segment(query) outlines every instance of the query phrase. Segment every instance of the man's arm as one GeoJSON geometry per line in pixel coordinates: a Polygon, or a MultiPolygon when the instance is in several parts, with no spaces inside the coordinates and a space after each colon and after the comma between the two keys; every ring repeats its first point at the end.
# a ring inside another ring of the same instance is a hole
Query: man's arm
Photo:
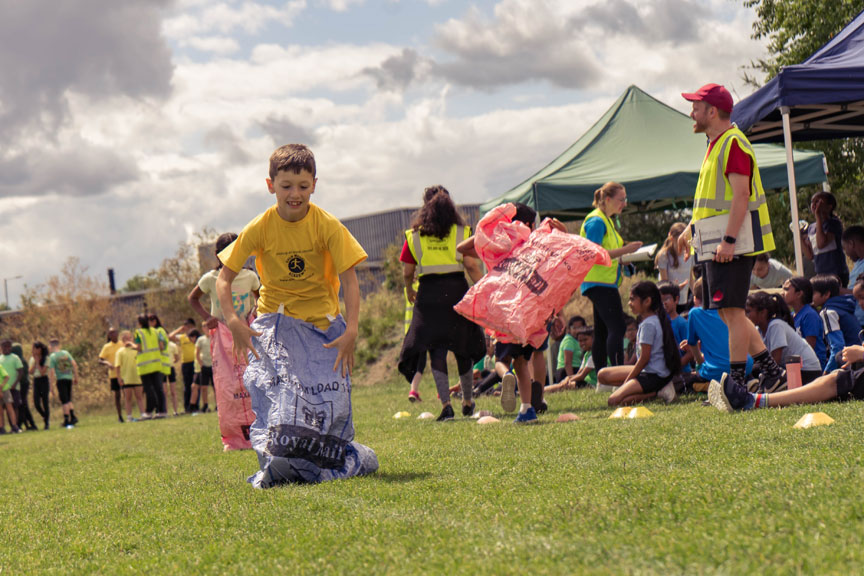
{"type": "Polygon", "coordinates": [[[345,316],[346,326],[345,333],[330,343],[323,346],[327,348],[336,348],[338,352],[333,368],[335,372],[341,365],[341,373],[344,378],[346,374],[350,375],[354,366],[354,351],[359,328],[360,291],[355,269],[353,266],[338,276],[342,285],[346,312],[345,316]]]}
{"type": "Polygon", "coordinates": [[[247,351],[251,351],[255,358],[260,358],[252,345],[251,338],[261,336],[260,332],[253,331],[245,321],[239,318],[234,308],[231,290],[231,284],[238,273],[223,265],[216,280],[215,291],[225,318],[225,322],[232,334],[233,340],[233,351],[235,359],[246,358],[247,351]]]}

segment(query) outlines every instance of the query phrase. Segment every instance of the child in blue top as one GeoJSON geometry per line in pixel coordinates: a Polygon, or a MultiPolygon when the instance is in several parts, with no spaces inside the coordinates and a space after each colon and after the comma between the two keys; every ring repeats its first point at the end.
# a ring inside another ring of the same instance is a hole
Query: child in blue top
{"type": "MultiPolygon", "coordinates": [[[[680,289],[676,284],[669,282],[660,282],[658,286],[664,308],[670,320],[676,343],[681,347],[686,342],[688,334],[688,325],[687,320],[679,315],[677,311],[680,298],[680,289]]],[[[693,357],[691,352],[687,349],[681,349],[681,374],[686,377],[692,370],[690,364],[693,357]]]]}
{"type": "Polygon", "coordinates": [[[811,305],[813,298],[813,289],[809,279],[801,276],[797,276],[785,281],[783,287],[784,300],[793,312],[794,316],[794,326],[797,332],[812,348],[820,362],[823,372],[827,363],[827,353],[824,338],[824,328],[822,320],[819,314],[811,305]]]}
{"type": "Polygon", "coordinates": [[[848,294],[840,295],[840,280],[834,275],[817,275],[811,279],[814,306],[821,307],[820,315],[824,325],[824,332],[830,347],[825,372],[828,373],[840,367],[839,357],[844,347],[862,344],[859,337],[860,327],[854,315],[856,302],[853,296],[848,294]]]}
{"type": "MultiPolygon", "coordinates": [[[[842,238],[842,245],[844,253],[853,263],[853,267],[850,273],[850,278],[848,286],[848,293],[851,293],[859,277],[864,274],[864,226],[858,225],[854,225],[846,228],[843,233],[842,238]]],[[[855,308],[855,316],[858,321],[860,326],[864,329],[864,310],[859,306],[855,308]]]]}
{"type": "Polygon", "coordinates": [[[629,305],[632,312],[642,317],[637,333],[636,342],[637,363],[632,366],[619,366],[602,368],[598,374],[598,383],[618,387],[607,400],[610,406],[638,403],[658,396],[668,403],[673,402],[676,396],[672,377],[680,371],[681,358],[670,321],[663,306],[659,290],[653,282],[644,281],[638,283],[631,289],[629,305]]]}

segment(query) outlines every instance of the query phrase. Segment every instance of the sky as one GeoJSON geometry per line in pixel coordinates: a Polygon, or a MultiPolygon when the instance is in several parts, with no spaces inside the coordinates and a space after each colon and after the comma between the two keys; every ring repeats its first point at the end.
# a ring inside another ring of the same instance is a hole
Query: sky
{"type": "Polygon", "coordinates": [[[39,285],[76,256],[92,275],[103,277],[113,267],[119,284],[155,268],[204,227],[236,232],[274,202],[265,185],[269,156],[276,147],[291,142],[307,143],[316,155],[319,181],[312,201],[341,218],[419,204],[424,186],[443,183],[458,203],[479,203],[504,193],[556,157],[598,119],[631,83],[684,112],[690,107],[679,95],[712,81],[726,85],[737,100],[753,91],[743,80],[745,66],[766,55],[764,43],[751,39],[754,14],[738,0],[225,0],[0,0],[0,215],[0,280],[7,280],[9,303],[15,308],[25,287],[39,285]]]}

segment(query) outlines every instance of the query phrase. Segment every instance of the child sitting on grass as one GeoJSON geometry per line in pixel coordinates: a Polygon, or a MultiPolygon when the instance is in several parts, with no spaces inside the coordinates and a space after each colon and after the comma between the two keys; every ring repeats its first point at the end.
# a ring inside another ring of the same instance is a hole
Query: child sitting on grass
{"type": "Polygon", "coordinates": [[[687,320],[678,314],[678,309],[680,297],[680,290],[678,286],[670,282],[660,282],[658,286],[664,308],[669,318],[675,336],[675,340],[681,348],[681,367],[680,378],[678,381],[681,385],[676,385],[676,390],[683,390],[683,383],[691,372],[690,362],[693,360],[692,352],[682,346],[687,340],[688,325],[687,320]]]}
{"type": "Polygon", "coordinates": [[[583,353],[578,341],[577,336],[580,330],[586,327],[586,320],[581,316],[575,315],[568,320],[567,332],[561,342],[559,347],[557,363],[554,381],[560,382],[574,375],[578,370],[581,363],[583,353]]]}
{"type": "Polygon", "coordinates": [[[624,352],[624,365],[632,365],[636,363],[637,359],[637,354],[636,339],[639,322],[636,318],[625,314],[624,320],[625,326],[625,333],[623,342],[624,352]]]}
{"type": "Polygon", "coordinates": [[[582,359],[579,367],[576,373],[565,378],[561,382],[546,387],[546,393],[551,393],[588,386],[596,387],[597,381],[595,369],[592,357],[592,349],[594,337],[594,332],[593,327],[582,327],[577,333],[576,337],[582,353],[582,359]]]}
{"type": "Polygon", "coordinates": [[[854,315],[856,301],[852,295],[840,294],[840,282],[836,276],[830,275],[816,275],[811,280],[814,307],[821,308],[820,313],[824,327],[824,331],[829,347],[825,373],[829,373],[839,367],[838,358],[844,347],[861,344],[859,334],[860,328],[854,315]]]}
{"type": "Polygon", "coordinates": [[[818,358],[823,372],[827,363],[827,353],[824,338],[824,326],[820,316],[811,305],[813,296],[813,290],[809,279],[802,276],[790,278],[784,282],[783,289],[784,301],[794,313],[794,326],[797,332],[810,346],[818,358]]]}
{"type": "Polygon", "coordinates": [[[636,336],[636,346],[637,361],[635,365],[607,367],[600,370],[597,383],[617,387],[608,400],[609,406],[616,406],[636,403],[658,397],[669,403],[675,401],[676,395],[672,377],[680,371],[681,357],[669,319],[662,304],[660,293],[655,284],[646,280],[637,284],[631,289],[629,304],[631,311],[643,318],[636,336]]]}

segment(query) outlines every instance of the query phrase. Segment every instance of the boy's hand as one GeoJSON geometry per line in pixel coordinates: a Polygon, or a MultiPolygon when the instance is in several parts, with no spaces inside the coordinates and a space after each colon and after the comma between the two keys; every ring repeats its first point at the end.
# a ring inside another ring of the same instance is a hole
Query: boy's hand
{"type": "Polygon", "coordinates": [[[351,375],[354,365],[354,352],[357,335],[356,331],[346,330],[346,332],[329,344],[324,344],[324,347],[329,349],[333,348],[337,348],[338,352],[333,368],[335,372],[340,365],[342,378],[346,376],[346,369],[348,375],[351,375]]]}
{"type": "Polygon", "coordinates": [[[565,233],[568,233],[566,226],[556,218],[549,218],[549,224],[552,229],[558,230],[565,233]]]}
{"type": "Polygon", "coordinates": [[[206,321],[205,319],[204,326],[209,330],[213,330],[217,328],[219,322],[217,318],[213,316],[210,316],[206,321]]]}
{"type": "Polygon", "coordinates": [[[247,351],[251,351],[256,359],[260,358],[252,345],[251,338],[261,336],[262,332],[257,332],[253,330],[241,319],[235,315],[227,324],[233,338],[233,351],[235,363],[240,359],[246,360],[247,356],[247,351]]]}
{"type": "Polygon", "coordinates": [[[842,354],[842,360],[845,364],[841,367],[848,369],[853,364],[864,360],[864,346],[848,346],[843,349],[842,354]]]}

